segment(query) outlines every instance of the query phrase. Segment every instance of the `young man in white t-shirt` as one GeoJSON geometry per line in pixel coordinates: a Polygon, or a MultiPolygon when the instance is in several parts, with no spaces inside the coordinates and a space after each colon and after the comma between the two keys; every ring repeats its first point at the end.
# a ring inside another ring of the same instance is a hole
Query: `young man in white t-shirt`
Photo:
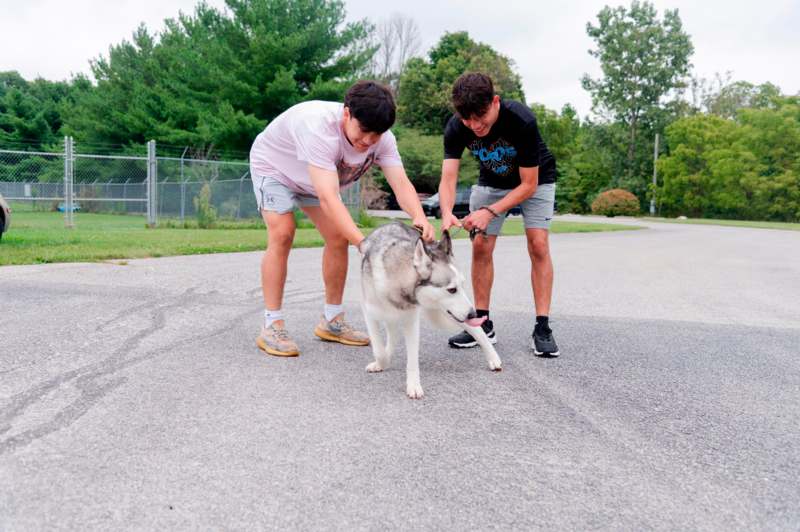
{"type": "Polygon", "coordinates": [[[287,332],[282,311],[283,292],[286,279],[288,258],[296,228],[293,210],[299,207],[316,226],[325,241],[322,266],[325,289],[324,315],[314,331],[319,338],[348,345],[363,346],[369,344],[368,335],[352,328],[344,318],[342,299],[348,266],[348,245],[360,246],[365,237],[354,222],[339,194],[340,189],[353,184],[375,163],[381,168],[401,207],[411,216],[413,224],[419,227],[425,240],[434,240],[434,230],[424,214],[415,189],[405,173],[393,134],[389,130],[395,119],[395,102],[389,89],[373,81],[359,81],[347,91],[344,103],[309,101],[295,105],[274,119],[254,141],[250,155],[251,174],[256,198],[268,232],[268,245],[261,264],[262,286],[265,304],[265,322],[257,341],[258,348],[277,356],[297,356],[300,350],[287,332]]]}

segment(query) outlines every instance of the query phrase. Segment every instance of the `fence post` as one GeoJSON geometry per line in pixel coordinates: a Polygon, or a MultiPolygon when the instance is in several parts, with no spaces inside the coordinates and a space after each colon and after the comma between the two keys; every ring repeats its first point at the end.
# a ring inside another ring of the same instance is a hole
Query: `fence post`
{"type": "Polygon", "coordinates": [[[249,172],[249,170],[243,174],[240,179],[239,193],[238,200],[237,212],[236,216],[237,220],[241,218],[240,214],[241,208],[242,190],[243,182],[244,178],[248,176],[249,172]]]}
{"type": "Polygon", "coordinates": [[[657,165],[658,155],[659,139],[659,135],[657,132],[655,135],[654,150],[653,174],[652,187],[653,185],[650,206],[650,215],[655,217],[656,207],[656,199],[657,177],[657,165]]]}
{"type": "Polygon", "coordinates": [[[67,205],[67,201],[69,180],[69,137],[65,135],[64,140],[64,183],[63,187],[64,201],[65,210],[64,208],[64,220],[65,228],[70,228],[67,205]]]}
{"type": "Polygon", "coordinates": [[[147,173],[147,191],[148,195],[147,199],[148,211],[148,226],[152,228],[156,227],[157,223],[157,171],[156,148],[155,140],[152,140],[147,143],[148,150],[147,173]]]}
{"type": "Polygon", "coordinates": [[[73,207],[73,185],[74,177],[73,138],[65,135],[64,140],[64,199],[65,227],[70,229],[74,228],[73,207]]]}
{"type": "Polygon", "coordinates": [[[188,146],[184,148],[184,149],[180,159],[180,198],[180,220],[182,224],[184,222],[185,206],[185,192],[184,169],[184,159],[188,146]]]}

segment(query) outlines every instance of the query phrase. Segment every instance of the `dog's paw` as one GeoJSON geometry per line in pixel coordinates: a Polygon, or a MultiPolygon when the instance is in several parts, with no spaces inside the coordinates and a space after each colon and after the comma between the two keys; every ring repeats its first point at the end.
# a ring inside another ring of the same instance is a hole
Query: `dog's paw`
{"type": "Polygon", "coordinates": [[[366,366],[365,370],[370,373],[379,372],[383,371],[383,367],[379,362],[375,361],[373,361],[366,366]]]}
{"type": "Polygon", "coordinates": [[[491,371],[502,371],[502,363],[499,357],[494,357],[494,359],[490,360],[488,364],[491,371]]]}
{"type": "Polygon", "coordinates": [[[407,383],[407,396],[412,399],[421,399],[424,395],[424,393],[420,383],[407,383]]]}

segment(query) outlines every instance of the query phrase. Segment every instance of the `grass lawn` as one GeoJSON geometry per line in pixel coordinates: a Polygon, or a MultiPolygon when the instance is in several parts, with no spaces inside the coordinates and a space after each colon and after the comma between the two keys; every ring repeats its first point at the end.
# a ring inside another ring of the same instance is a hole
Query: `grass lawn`
{"type": "MultiPolygon", "coordinates": [[[[135,258],[260,250],[266,246],[266,232],[261,221],[257,219],[238,222],[220,222],[220,227],[215,229],[182,228],[175,220],[162,220],[159,229],[148,229],[142,216],[79,213],[75,214],[76,229],[68,230],[64,228],[64,217],[62,213],[22,211],[13,212],[12,225],[0,243],[0,265],[64,262],[83,262],[135,258]]],[[[552,233],[630,230],[639,227],[594,223],[567,222],[553,222],[552,233]]],[[[294,247],[315,247],[324,245],[321,236],[306,219],[298,226],[294,247]]],[[[520,235],[524,233],[521,218],[514,217],[505,223],[502,235],[520,235]]],[[[378,218],[371,220],[378,225],[390,220],[378,218]]],[[[467,238],[467,231],[459,231],[456,238],[467,238]]],[[[440,221],[434,220],[437,229],[440,221]]],[[[363,228],[367,233],[373,229],[363,228]]]]}
{"type": "Polygon", "coordinates": [[[777,222],[757,221],[734,220],[716,219],[687,219],[683,220],[674,218],[647,217],[640,220],[659,222],[689,224],[714,225],[759,228],[800,231],[800,223],[777,222]]]}

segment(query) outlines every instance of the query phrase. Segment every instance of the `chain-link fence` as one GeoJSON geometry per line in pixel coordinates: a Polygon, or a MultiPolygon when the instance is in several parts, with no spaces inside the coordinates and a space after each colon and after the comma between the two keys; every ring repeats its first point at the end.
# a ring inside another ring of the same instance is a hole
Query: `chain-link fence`
{"type": "MultiPolygon", "coordinates": [[[[156,142],[150,141],[146,155],[103,155],[80,153],[68,136],[64,143],[64,152],[36,152],[0,149],[0,192],[10,203],[22,204],[33,210],[64,212],[66,226],[74,225],[73,213],[108,213],[146,216],[150,225],[156,225],[159,219],[176,219],[184,221],[197,215],[196,202],[204,186],[208,184],[210,193],[209,202],[221,219],[260,218],[253,192],[248,163],[244,161],[226,161],[156,156],[156,142]]],[[[342,199],[352,212],[357,212],[361,205],[360,188],[357,184],[342,191],[342,199]]]]}

